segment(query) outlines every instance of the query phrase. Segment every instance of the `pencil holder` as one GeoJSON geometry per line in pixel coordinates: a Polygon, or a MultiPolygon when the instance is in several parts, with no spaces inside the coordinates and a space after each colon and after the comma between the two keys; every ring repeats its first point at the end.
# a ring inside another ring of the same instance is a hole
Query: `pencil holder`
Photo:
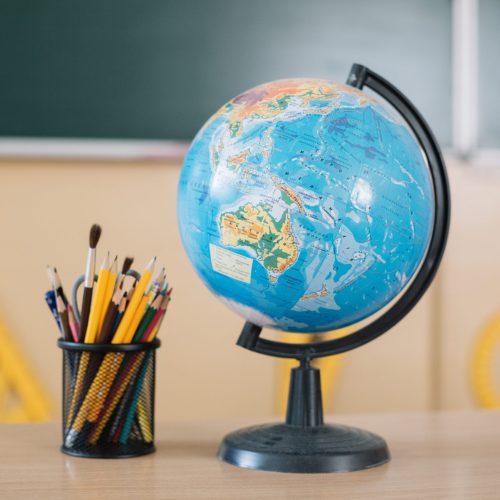
{"type": "Polygon", "coordinates": [[[59,340],[58,345],[63,351],[63,400],[62,404],[63,442],[61,449],[66,454],[83,457],[100,458],[122,458],[143,455],[154,451],[155,353],[161,342],[156,338],[153,342],[133,344],[84,344],[59,340]]]}

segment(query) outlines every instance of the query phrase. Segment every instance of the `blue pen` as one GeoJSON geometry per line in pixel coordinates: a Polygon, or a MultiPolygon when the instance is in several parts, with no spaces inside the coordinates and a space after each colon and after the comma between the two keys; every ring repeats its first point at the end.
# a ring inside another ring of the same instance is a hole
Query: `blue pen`
{"type": "Polygon", "coordinates": [[[52,290],[50,290],[45,293],[45,300],[53,316],[57,323],[59,329],[62,333],[62,327],[57,309],[55,292],[52,290]]]}

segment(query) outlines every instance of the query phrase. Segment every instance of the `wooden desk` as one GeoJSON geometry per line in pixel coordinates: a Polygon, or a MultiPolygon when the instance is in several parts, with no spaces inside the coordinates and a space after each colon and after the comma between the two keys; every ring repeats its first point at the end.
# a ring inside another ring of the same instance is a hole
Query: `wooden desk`
{"type": "Polygon", "coordinates": [[[110,460],[79,459],[66,456],[58,451],[60,437],[59,426],[55,424],[24,424],[0,426],[0,499],[10,499],[115,499],[223,499],[294,498],[399,499],[422,498],[479,499],[500,498],[500,412],[478,412],[472,413],[413,414],[342,417],[335,420],[369,429],[387,438],[392,454],[392,462],[376,469],[352,473],[308,475],[294,475],[244,470],[219,462],[214,456],[224,433],[241,426],[242,422],[201,422],[158,425],[157,432],[158,453],[134,459],[110,460]]]}

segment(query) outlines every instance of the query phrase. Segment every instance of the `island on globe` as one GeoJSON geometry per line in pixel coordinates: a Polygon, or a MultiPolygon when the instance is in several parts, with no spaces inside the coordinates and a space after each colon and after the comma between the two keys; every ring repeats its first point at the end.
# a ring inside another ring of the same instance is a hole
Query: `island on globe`
{"type": "Polygon", "coordinates": [[[181,235],[187,254],[198,274],[211,291],[234,311],[256,325],[295,332],[321,332],[351,325],[376,313],[398,295],[416,272],[425,254],[433,227],[434,197],[432,180],[424,155],[409,128],[397,113],[368,94],[348,86],[320,79],[288,79],[260,85],[232,99],[211,117],[195,137],[186,156],[178,187],[178,219],[181,235]]]}

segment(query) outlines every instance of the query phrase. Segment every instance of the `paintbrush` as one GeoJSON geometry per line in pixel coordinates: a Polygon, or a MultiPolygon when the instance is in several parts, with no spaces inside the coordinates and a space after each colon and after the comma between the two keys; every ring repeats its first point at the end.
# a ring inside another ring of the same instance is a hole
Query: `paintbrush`
{"type": "Polygon", "coordinates": [[[134,259],[133,257],[125,257],[122,267],[121,273],[119,277],[118,284],[117,288],[123,288],[123,285],[127,274],[131,268],[131,267],[133,263],[134,259]]]}
{"type": "Polygon", "coordinates": [[[91,306],[95,271],[96,251],[96,247],[99,241],[101,234],[101,227],[97,224],[93,224],[90,230],[89,237],[89,246],[85,276],[83,296],[81,310],[81,319],[79,335],[79,342],[84,342],[86,332],[88,324],[91,306]]]}

